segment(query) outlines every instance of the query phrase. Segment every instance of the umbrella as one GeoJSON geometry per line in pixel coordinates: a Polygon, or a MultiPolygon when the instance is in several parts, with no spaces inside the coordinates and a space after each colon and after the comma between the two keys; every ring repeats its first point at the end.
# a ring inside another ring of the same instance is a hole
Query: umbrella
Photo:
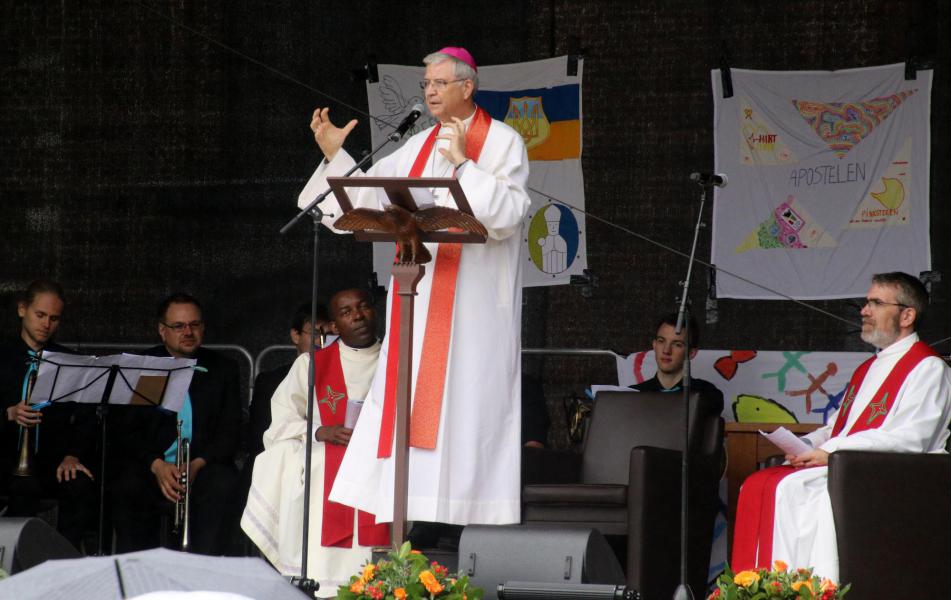
{"type": "Polygon", "coordinates": [[[0,581],[0,600],[122,600],[155,591],[193,591],[200,590],[229,592],[258,600],[304,600],[306,596],[259,558],[214,557],[185,553],[159,548],[144,551],[112,556],[47,561],[42,564],[0,581]]]}

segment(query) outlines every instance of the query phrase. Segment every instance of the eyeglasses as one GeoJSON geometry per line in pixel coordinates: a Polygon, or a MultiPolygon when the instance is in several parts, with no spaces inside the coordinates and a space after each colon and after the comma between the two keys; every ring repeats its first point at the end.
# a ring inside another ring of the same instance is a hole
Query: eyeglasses
{"type": "Polygon", "coordinates": [[[196,330],[204,326],[203,320],[197,320],[187,323],[183,322],[167,323],[162,323],[163,326],[177,332],[181,332],[187,327],[192,330],[196,330]]]}
{"type": "Polygon", "coordinates": [[[445,89],[448,84],[457,82],[466,81],[466,79],[446,80],[441,79],[437,79],[431,80],[426,79],[419,81],[419,89],[425,90],[431,85],[438,91],[445,89]]]}
{"type": "Polygon", "coordinates": [[[867,298],[865,303],[863,307],[867,306],[872,308],[877,309],[883,306],[897,306],[903,308],[910,308],[908,305],[900,303],[888,302],[875,298],[867,298]]]}

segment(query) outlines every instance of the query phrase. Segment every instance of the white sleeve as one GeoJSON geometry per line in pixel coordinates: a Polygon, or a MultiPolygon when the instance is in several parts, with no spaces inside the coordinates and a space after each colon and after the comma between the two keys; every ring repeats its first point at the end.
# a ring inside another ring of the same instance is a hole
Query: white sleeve
{"type": "MultiPolygon", "coordinates": [[[[475,217],[487,228],[490,238],[502,240],[516,233],[529,209],[530,201],[527,191],[529,164],[527,152],[520,136],[512,132],[501,132],[493,142],[492,147],[485,147],[478,163],[467,162],[457,175],[475,217]]],[[[493,122],[493,128],[501,125],[493,122]]]]}
{"type": "MultiPolygon", "coordinates": [[[[326,177],[342,176],[357,163],[342,147],[331,161],[322,160],[299,195],[297,203],[299,209],[304,209],[320,195],[330,188],[326,177]]],[[[319,205],[324,213],[321,223],[339,235],[352,232],[334,229],[333,224],[343,213],[336,196],[332,193],[319,205]]],[[[354,207],[373,208],[382,208],[378,200],[377,190],[369,188],[352,188],[346,191],[354,207]]],[[[394,157],[398,152],[394,153],[377,161],[366,173],[359,169],[350,177],[375,176],[392,176],[394,168],[394,157]]]]}
{"type": "MultiPolygon", "coordinates": [[[[306,417],[307,389],[309,376],[310,360],[309,354],[305,353],[298,356],[284,380],[280,383],[271,399],[271,424],[263,436],[263,443],[266,450],[279,441],[290,439],[296,439],[303,442],[306,429],[306,417]]],[[[314,415],[315,425],[319,423],[319,412],[315,411],[314,415]]]]}

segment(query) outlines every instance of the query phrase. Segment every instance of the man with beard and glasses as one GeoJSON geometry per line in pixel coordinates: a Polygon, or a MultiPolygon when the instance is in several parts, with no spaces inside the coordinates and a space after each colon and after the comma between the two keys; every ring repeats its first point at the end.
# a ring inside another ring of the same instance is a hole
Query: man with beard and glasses
{"type": "Polygon", "coordinates": [[[909,274],[897,272],[874,275],[862,312],[862,340],[878,349],[876,355],[860,365],[852,376],[838,411],[831,418],[827,425],[802,438],[813,448],[796,456],[786,455],[788,465],[761,470],[745,480],[737,507],[732,566],[735,571],[758,567],[769,568],[773,559],[798,567],[813,566],[817,575],[838,580],[838,560],[835,529],[827,487],[829,453],[841,450],[860,450],[913,453],[944,453],[949,434],[948,427],[951,416],[951,375],[943,360],[917,336],[916,329],[929,300],[924,284],[909,274]]]}

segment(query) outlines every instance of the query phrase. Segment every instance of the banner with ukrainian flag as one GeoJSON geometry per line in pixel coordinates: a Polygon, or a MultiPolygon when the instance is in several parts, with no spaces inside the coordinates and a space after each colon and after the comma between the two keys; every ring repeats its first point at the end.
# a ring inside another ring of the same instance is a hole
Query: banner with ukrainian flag
{"type": "MultiPolygon", "coordinates": [[[[523,135],[530,162],[529,187],[585,210],[581,154],[582,150],[581,89],[583,60],[578,59],[577,74],[569,75],[568,56],[537,61],[479,67],[479,88],[475,101],[495,119],[504,122],[523,135]]],[[[525,287],[567,284],[572,274],[580,274],[587,267],[584,219],[582,215],[535,192],[530,192],[532,203],[523,232],[523,255],[526,262],[523,283],[525,287]]],[[[369,111],[387,122],[398,123],[415,103],[424,104],[422,92],[417,85],[425,73],[422,66],[378,65],[379,81],[367,84],[369,111]]],[[[388,273],[392,265],[393,253],[392,244],[374,244],[374,270],[379,274],[388,273]]],[[[380,144],[392,128],[375,121],[371,125],[373,146],[380,144]]],[[[428,128],[435,122],[427,112],[416,123],[410,134],[428,128]]],[[[389,278],[380,276],[381,283],[389,278]]]]}

